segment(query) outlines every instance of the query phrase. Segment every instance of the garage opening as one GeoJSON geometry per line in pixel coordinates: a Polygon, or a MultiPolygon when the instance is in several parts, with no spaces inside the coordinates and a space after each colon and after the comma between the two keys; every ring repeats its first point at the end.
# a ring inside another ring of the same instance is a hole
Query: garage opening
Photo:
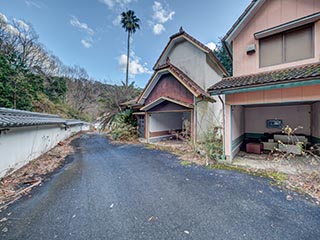
{"type": "Polygon", "coordinates": [[[182,132],[191,133],[190,127],[191,117],[191,111],[183,111],[181,112],[155,112],[149,113],[149,141],[156,141],[168,139],[172,137],[175,137],[182,132]]]}
{"type": "Polygon", "coordinates": [[[300,150],[295,146],[288,146],[291,145],[296,145],[296,142],[302,142],[308,149],[312,146],[318,147],[320,143],[320,101],[315,102],[295,102],[283,104],[270,104],[248,105],[240,105],[232,106],[231,111],[232,152],[232,156],[234,156],[240,151],[259,154],[268,152],[276,148],[281,149],[284,146],[279,144],[279,140],[286,145],[287,149],[291,149],[292,153],[299,154],[300,150]],[[283,133],[283,128],[288,126],[295,130],[294,137],[289,138],[287,134],[283,133]]]}

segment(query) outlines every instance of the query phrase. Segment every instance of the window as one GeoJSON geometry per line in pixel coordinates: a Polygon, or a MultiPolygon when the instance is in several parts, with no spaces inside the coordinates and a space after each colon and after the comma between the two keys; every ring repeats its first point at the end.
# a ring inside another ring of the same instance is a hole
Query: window
{"type": "Polygon", "coordinates": [[[259,43],[260,53],[260,67],[264,67],[284,63],[291,62],[314,57],[314,53],[313,26],[309,26],[285,32],[268,37],[260,39],[259,43]]]}

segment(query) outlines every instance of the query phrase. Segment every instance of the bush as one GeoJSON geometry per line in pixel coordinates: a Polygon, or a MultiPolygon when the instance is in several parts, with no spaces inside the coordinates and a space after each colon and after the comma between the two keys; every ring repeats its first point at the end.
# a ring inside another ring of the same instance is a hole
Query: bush
{"type": "Polygon", "coordinates": [[[200,145],[200,147],[204,152],[206,159],[206,165],[210,164],[209,163],[209,160],[213,161],[224,160],[225,158],[223,150],[223,142],[222,137],[220,133],[221,127],[217,127],[215,126],[207,132],[205,133],[203,137],[203,141],[200,145]]]}
{"type": "Polygon", "coordinates": [[[111,134],[111,138],[114,140],[132,140],[137,138],[137,127],[136,129],[137,124],[135,119],[133,115],[132,114],[132,110],[126,110],[116,114],[110,122],[109,125],[109,133],[111,134]]]}

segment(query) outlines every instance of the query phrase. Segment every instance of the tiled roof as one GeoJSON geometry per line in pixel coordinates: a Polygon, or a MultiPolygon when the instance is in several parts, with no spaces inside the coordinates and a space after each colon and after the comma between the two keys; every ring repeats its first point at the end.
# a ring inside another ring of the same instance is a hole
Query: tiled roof
{"type": "Polygon", "coordinates": [[[231,90],[247,88],[260,86],[271,85],[293,82],[301,81],[305,81],[320,77],[320,63],[314,63],[316,64],[311,64],[295,67],[278,70],[249,75],[225,78],[216,84],[210,87],[208,90],[211,93],[222,93],[231,90]]]}
{"type": "Polygon", "coordinates": [[[215,55],[212,50],[202,43],[190,35],[181,28],[180,28],[179,32],[171,36],[169,41],[161,54],[157,60],[156,63],[153,68],[156,69],[158,64],[159,64],[160,60],[163,56],[167,50],[174,39],[181,37],[181,36],[186,38],[187,39],[195,45],[200,48],[208,54],[218,66],[221,71],[227,76],[229,76],[229,74],[222,64],[220,62],[215,55]]]}
{"type": "Polygon", "coordinates": [[[76,124],[80,124],[81,123],[77,120],[66,120],[61,118],[57,115],[38,113],[26,111],[17,110],[4,108],[0,108],[0,127],[14,127],[33,126],[42,125],[59,124],[72,125],[76,124]]]}
{"type": "Polygon", "coordinates": [[[168,61],[166,63],[158,67],[156,70],[157,71],[165,69],[167,69],[169,70],[181,80],[190,89],[194,92],[196,96],[202,96],[206,97],[211,98],[209,94],[203,89],[198,85],[181,70],[177,67],[172,64],[168,61]]]}

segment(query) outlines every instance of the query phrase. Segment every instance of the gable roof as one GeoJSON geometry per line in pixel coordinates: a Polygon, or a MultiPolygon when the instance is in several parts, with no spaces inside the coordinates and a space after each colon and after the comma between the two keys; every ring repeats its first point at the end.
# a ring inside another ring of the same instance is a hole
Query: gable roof
{"type": "Polygon", "coordinates": [[[227,76],[229,76],[229,74],[222,64],[220,62],[211,49],[184,31],[181,27],[178,33],[175,34],[171,36],[169,41],[159,57],[156,62],[153,68],[154,70],[158,68],[160,64],[161,60],[165,60],[166,59],[168,54],[174,45],[181,42],[183,40],[187,41],[202,51],[210,57],[217,66],[221,73],[227,76]]]}
{"type": "Polygon", "coordinates": [[[300,82],[305,81],[318,79],[319,81],[320,75],[320,62],[316,63],[310,64],[294,67],[273,71],[266,72],[255,74],[241,76],[225,78],[219,82],[208,89],[208,90],[212,95],[217,94],[223,94],[229,91],[233,91],[241,89],[246,89],[250,92],[250,88],[263,86],[267,86],[286,83],[300,82]]]}
{"type": "Polygon", "coordinates": [[[169,73],[171,74],[185,87],[196,97],[202,96],[206,98],[211,99],[213,100],[207,92],[198,85],[182,71],[178,68],[172,64],[170,62],[168,58],[166,62],[166,63],[162,65],[157,68],[152,76],[141,94],[138,99],[137,102],[143,104],[144,100],[148,97],[151,92],[160,78],[165,74],[169,73]]]}
{"type": "Polygon", "coordinates": [[[230,47],[231,42],[246,25],[257,12],[260,8],[265,2],[267,0],[252,0],[251,2],[240,16],[222,39],[222,42],[224,46],[229,54],[229,55],[232,59],[232,51],[230,47]]]}
{"type": "Polygon", "coordinates": [[[191,104],[185,103],[179,100],[174,99],[169,97],[163,97],[165,96],[161,97],[152,102],[145,106],[140,109],[140,110],[145,111],[147,111],[162,103],[163,102],[167,101],[181,106],[187,108],[193,108],[193,106],[191,104]]]}

